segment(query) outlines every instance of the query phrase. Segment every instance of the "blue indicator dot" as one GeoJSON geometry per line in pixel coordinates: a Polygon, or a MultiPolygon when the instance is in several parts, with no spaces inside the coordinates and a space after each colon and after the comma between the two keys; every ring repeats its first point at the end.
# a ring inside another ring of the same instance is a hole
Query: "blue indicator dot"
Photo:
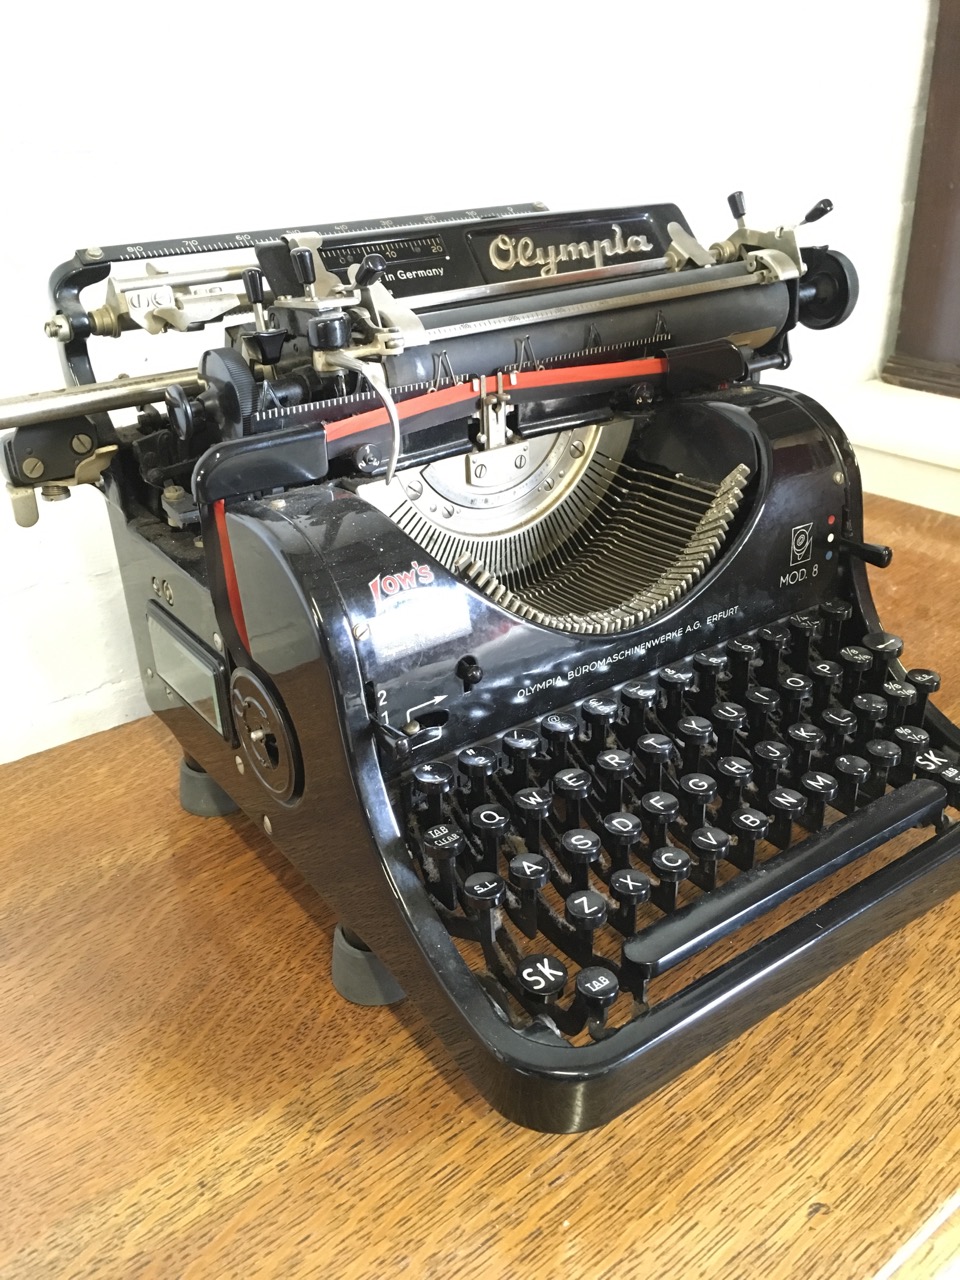
{"type": "Polygon", "coordinates": [[[828,561],[833,558],[833,554],[832,550],[827,550],[825,554],[825,559],[828,561]]]}

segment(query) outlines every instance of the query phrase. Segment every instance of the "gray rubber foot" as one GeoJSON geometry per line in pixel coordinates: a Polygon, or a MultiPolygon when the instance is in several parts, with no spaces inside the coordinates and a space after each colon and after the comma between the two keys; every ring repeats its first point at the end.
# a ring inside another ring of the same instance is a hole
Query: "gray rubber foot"
{"type": "Polygon", "coordinates": [[[181,760],[179,779],[179,798],[182,808],[192,815],[205,818],[224,816],[236,812],[238,807],[232,799],[214,779],[204,770],[192,766],[185,760],[181,760]]]}
{"type": "Polygon", "coordinates": [[[367,1006],[385,1005],[401,1001],[406,996],[387,969],[371,950],[348,939],[342,927],[339,923],[334,931],[331,975],[334,987],[343,998],[355,1004],[367,1006]]]}

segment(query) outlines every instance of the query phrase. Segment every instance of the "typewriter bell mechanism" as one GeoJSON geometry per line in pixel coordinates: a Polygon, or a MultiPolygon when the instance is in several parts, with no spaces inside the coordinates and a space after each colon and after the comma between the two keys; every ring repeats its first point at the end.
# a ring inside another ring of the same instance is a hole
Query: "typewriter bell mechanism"
{"type": "MultiPolygon", "coordinates": [[[[937,674],[899,664],[902,642],[879,627],[863,565],[887,563],[890,549],[864,544],[858,469],[843,432],[819,404],[760,378],[788,366],[790,329],[836,326],[856,305],[857,273],[842,253],[797,243],[802,226],[753,230],[735,192],[731,235],[705,247],[672,204],[557,214],[533,205],[82,251],[53,274],[49,337],[60,344],[68,389],[0,403],[4,469],[19,524],[37,521],[36,490],[53,501],[90,482],[105,492],[148,701],[182,745],[181,803],[205,817],[243,808],[338,912],[333,974],[338,990],[361,1005],[412,996],[477,1088],[515,1122],[565,1132],[601,1124],[958,886],[959,732],[928,702],[937,674]],[[173,372],[96,382],[90,354],[131,333],[199,335],[222,324],[223,344],[173,372]]],[[[822,200],[803,223],[830,212],[822,200]]]]}

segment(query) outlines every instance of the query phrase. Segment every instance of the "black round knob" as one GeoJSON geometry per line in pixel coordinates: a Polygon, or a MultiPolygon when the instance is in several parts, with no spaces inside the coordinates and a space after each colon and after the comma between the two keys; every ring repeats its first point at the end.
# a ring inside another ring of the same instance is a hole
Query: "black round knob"
{"type": "Polygon", "coordinates": [[[768,802],[773,814],[773,821],[769,840],[779,848],[785,848],[790,844],[792,832],[792,824],[800,819],[806,808],[807,802],[806,797],[796,790],[781,786],[776,786],[769,793],[768,802]]]}
{"type": "Polygon", "coordinates": [[[466,849],[466,841],[462,833],[458,828],[446,823],[441,823],[428,828],[423,835],[424,852],[430,857],[439,861],[458,858],[466,849]]]}
{"type": "Polygon", "coordinates": [[[627,865],[628,855],[641,839],[643,832],[642,822],[637,816],[629,812],[622,811],[606,814],[602,820],[603,842],[608,850],[615,865],[621,867],[627,865]]]}
{"type": "Polygon", "coordinates": [[[242,277],[245,293],[248,300],[252,305],[262,305],[264,301],[264,293],[263,284],[264,276],[262,270],[258,268],[248,268],[242,271],[242,277]]]}
{"type": "Polygon", "coordinates": [[[516,974],[521,991],[534,1004],[547,1004],[553,1001],[563,990],[567,980],[567,969],[557,957],[544,953],[534,953],[522,958],[518,964],[516,974]]]}
{"type": "Polygon", "coordinates": [[[313,350],[322,351],[339,350],[349,345],[351,334],[350,321],[344,314],[312,317],[308,322],[307,331],[308,343],[313,350]]]}
{"type": "Polygon", "coordinates": [[[484,672],[473,655],[466,655],[459,660],[455,669],[455,675],[463,684],[464,692],[468,692],[482,680],[484,672]]]}
{"type": "Polygon", "coordinates": [[[605,922],[607,913],[607,903],[605,898],[594,890],[586,889],[573,892],[567,897],[565,903],[565,917],[577,930],[591,933],[605,922]]]}
{"type": "Polygon", "coordinates": [[[585,1003],[588,1010],[592,1012],[604,1010],[614,1003],[619,993],[619,983],[615,974],[610,970],[602,966],[588,966],[578,972],[575,982],[576,995],[585,1003]]]}
{"type": "Polygon", "coordinates": [[[164,394],[164,400],[170,425],[178,438],[185,443],[190,441],[195,424],[194,402],[189,399],[183,387],[177,384],[173,384],[167,388],[164,394]]]}
{"type": "Polygon", "coordinates": [[[673,884],[678,884],[688,877],[692,864],[690,857],[686,852],[672,846],[662,846],[655,851],[651,858],[651,867],[660,880],[673,884]]]}
{"type": "Polygon", "coordinates": [[[470,874],[466,879],[463,887],[464,897],[469,905],[480,911],[487,911],[499,906],[503,903],[506,891],[506,884],[499,875],[483,871],[470,874]]]}
{"type": "Polygon", "coordinates": [[[544,887],[550,879],[551,865],[548,858],[544,854],[528,852],[511,858],[509,865],[510,882],[522,890],[538,890],[544,887]]]}

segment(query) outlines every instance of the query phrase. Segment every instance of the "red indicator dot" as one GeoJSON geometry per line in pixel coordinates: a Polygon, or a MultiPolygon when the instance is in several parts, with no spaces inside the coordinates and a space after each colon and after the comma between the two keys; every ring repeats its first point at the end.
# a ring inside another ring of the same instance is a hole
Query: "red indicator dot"
{"type": "Polygon", "coordinates": [[[832,525],[835,524],[836,518],[833,514],[828,517],[828,525],[832,525]]]}

